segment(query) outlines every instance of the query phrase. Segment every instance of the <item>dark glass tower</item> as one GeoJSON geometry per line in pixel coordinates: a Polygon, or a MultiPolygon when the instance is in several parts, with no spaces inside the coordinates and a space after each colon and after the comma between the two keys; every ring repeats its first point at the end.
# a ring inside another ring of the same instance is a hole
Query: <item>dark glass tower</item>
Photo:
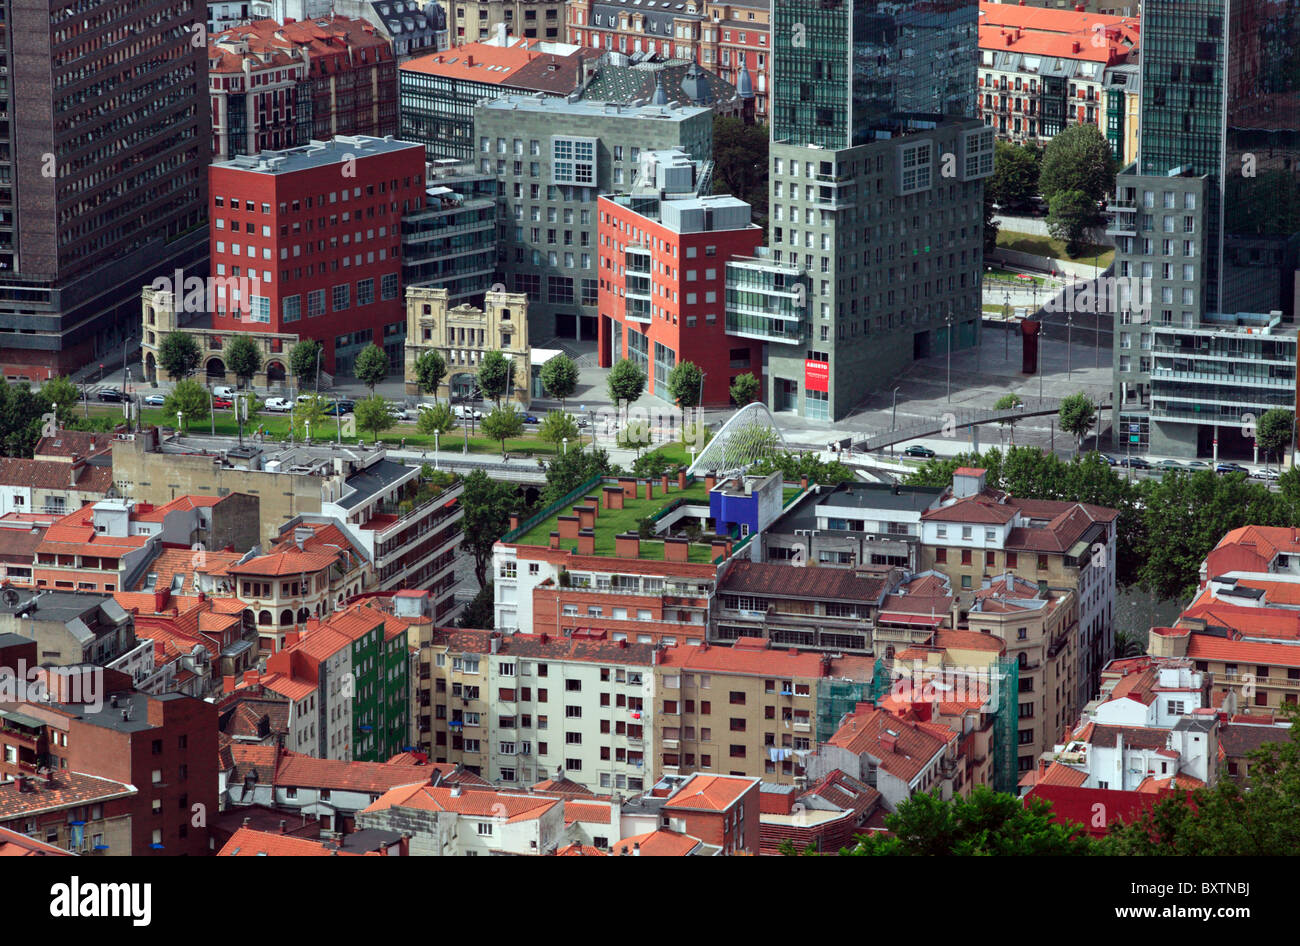
{"type": "Polygon", "coordinates": [[[875,0],[784,0],[774,4],[772,32],[780,49],[773,62],[773,139],[780,142],[842,149],[876,140],[879,132],[892,132],[907,118],[934,121],[941,117],[974,117],[978,58],[978,5],[970,0],[908,0],[886,3],[875,0]]]}
{"type": "Polygon", "coordinates": [[[1147,0],[1143,8],[1141,137],[1138,175],[1161,176],[1181,167],[1208,179],[1204,224],[1208,235],[1202,312],[1268,311],[1279,308],[1293,317],[1296,237],[1300,232],[1300,14],[1299,0],[1147,0]]]}

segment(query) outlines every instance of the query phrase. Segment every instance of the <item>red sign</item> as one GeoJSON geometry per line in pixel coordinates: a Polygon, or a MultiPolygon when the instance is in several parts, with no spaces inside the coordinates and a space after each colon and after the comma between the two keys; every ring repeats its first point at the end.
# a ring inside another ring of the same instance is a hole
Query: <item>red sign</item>
{"type": "Polygon", "coordinates": [[[805,389],[812,391],[829,392],[829,366],[827,362],[811,360],[805,360],[805,389]]]}

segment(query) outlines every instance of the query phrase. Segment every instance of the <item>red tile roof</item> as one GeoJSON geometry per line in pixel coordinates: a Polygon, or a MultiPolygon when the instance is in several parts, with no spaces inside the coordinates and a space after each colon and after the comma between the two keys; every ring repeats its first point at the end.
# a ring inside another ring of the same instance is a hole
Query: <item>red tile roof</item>
{"type": "Polygon", "coordinates": [[[285,751],[280,755],[274,778],[275,786],[298,787],[310,787],[375,794],[386,792],[396,787],[422,784],[428,781],[437,770],[433,767],[383,763],[322,759],[285,751]]]}
{"type": "Polygon", "coordinates": [[[636,849],[643,856],[663,856],[676,857],[694,855],[703,845],[699,838],[662,828],[652,832],[628,837],[617,842],[612,849],[615,855],[621,855],[624,851],[631,856],[636,849]]]}
{"type": "Polygon", "coordinates": [[[563,847],[556,851],[556,856],[608,856],[607,852],[593,846],[572,843],[563,847]]]}
{"type": "Polygon", "coordinates": [[[73,856],[70,852],[3,827],[0,827],[0,857],[21,856],[73,856]]]}
{"type": "Polygon", "coordinates": [[[395,807],[444,812],[452,812],[473,817],[501,817],[511,823],[538,819],[563,801],[554,798],[466,788],[453,795],[453,789],[426,785],[408,785],[391,789],[364,810],[368,812],[383,811],[395,807]]]}
{"type": "Polygon", "coordinates": [[[756,789],[758,780],[754,778],[735,776],[697,774],[691,776],[663,805],[664,810],[700,810],[721,812],[729,809],[750,791],[756,789]]]}
{"type": "Polygon", "coordinates": [[[850,569],[823,567],[803,567],[782,563],[760,563],[742,560],[733,562],[720,584],[719,591],[731,593],[783,596],[812,600],[829,599],[851,601],[879,601],[886,582],[879,576],[860,576],[850,569]]]}
{"type": "Polygon", "coordinates": [[[379,852],[359,852],[336,847],[331,842],[260,830],[249,827],[239,827],[216,856],[289,856],[296,857],[309,856],[373,856],[379,852]]]}
{"type": "Polygon", "coordinates": [[[615,818],[612,802],[603,803],[576,801],[567,798],[564,803],[564,817],[566,825],[574,823],[599,824],[615,824],[615,818]]]}
{"type": "Polygon", "coordinates": [[[857,756],[867,755],[877,760],[880,767],[904,782],[910,782],[928,766],[934,758],[945,750],[947,743],[956,740],[956,735],[943,727],[926,727],[914,721],[900,718],[883,710],[875,708],[849,714],[827,743],[844,749],[857,756]],[[894,746],[889,746],[890,730],[893,734],[894,746]]]}
{"type": "Polygon", "coordinates": [[[818,654],[766,648],[767,640],[762,640],[763,648],[681,645],[664,648],[659,661],[659,669],[675,668],[686,670],[751,675],[795,677],[805,679],[819,679],[824,675],[827,659],[818,654]]]}
{"type": "Polygon", "coordinates": [[[1230,663],[1277,666],[1291,668],[1300,668],[1300,645],[1257,643],[1238,640],[1227,640],[1209,635],[1193,633],[1189,639],[1187,656],[1193,659],[1223,661],[1230,663]]]}
{"type": "Polygon", "coordinates": [[[53,786],[48,785],[43,778],[33,777],[26,780],[30,791],[20,792],[17,781],[0,784],[0,821],[7,821],[45,811],[51,811],[134,796],[138,793],[135,786],[90,774],[61,770],[56,773],[53,786]]]}

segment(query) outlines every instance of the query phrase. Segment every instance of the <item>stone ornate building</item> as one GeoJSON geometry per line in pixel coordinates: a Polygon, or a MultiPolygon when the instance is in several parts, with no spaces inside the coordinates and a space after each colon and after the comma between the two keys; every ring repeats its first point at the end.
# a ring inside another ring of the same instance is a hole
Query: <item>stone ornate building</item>
{"type": "Polygon", "coordinates": [[[530,402],[531,363],[528,336],[528,303],[526,294],[493,290],[485,293],[483,309],[466,304],[449,307],[449,291],[444,288],[408,287],[406,293],[407,332],[405,350],[405,372],[406,394],[420,394],[415,368],[416,359],[429,349],[440,350],[447,364],[447,374],[435,395],[439,397],[460,397],[472,393],[480,362],[488,351],[500,351],[515,364],[511,398],[526,408],[530,402]]]}

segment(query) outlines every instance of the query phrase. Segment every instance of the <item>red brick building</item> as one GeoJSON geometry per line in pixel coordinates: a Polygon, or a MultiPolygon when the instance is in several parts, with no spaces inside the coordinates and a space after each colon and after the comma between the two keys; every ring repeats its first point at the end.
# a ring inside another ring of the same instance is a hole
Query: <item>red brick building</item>
{"type": "Polygon", "coordinates": [[[661,793],[669,794],[661,809],[664,827],[698,838],[706,844],[721,848],[723,855],[760,853],[760,779],[725,775],[694,774],[673,790],[661,783],[651,790],[651,796],[661,793]]]}
{"type": "Polygon", "coordinates": [[[135,786],[131,809],[130,855],[208,855],[207,819],[217,814],[217,707],[204,701],[176,693],[154,696],[133,691],[102,695],[103,703],[97,710],[92,704],[21,704],[18,711],[44,724],[48,746],[47,763],[59,779],[66,773],[78,773],[135,786]]]}
{"type": "MultiPolygon", "coordinates": [[[[215,284],[211,327],[236,332],[296,333],[322,342],[325,371],[349,373],[356,355],[372,341],[388,350],[390,362],[400,365],[406,321],[400,286],[402,215],[424,207],[424,145],[371,137],[336,137],[332,141],[253,157],[237,157],[210,167],[211,262],[215,284]]],[[[287,364],[272,361],[267,367],[268,379],[277,384],[287,373],[287,364]]]]}
{"type": "Polygon", "coordinates": [[[270,149],[287,148],[340,135],[396,136],[398,127],[396,59],[390,42],[365,20],[335,16],[281,25],[270,18],[234,27],[213,36],[209,44],[209,91],[211,99],[214,162],[270,149]]]}
{"type": "Polygon", "coordinates": [[[665,385],[669,371],[681,361],[691,361],[704,371],[703,404],[727,405],[731,380],[749,371],[762,378],[762,341],[726,334],[726,261],[751,256],[763,240],[763,229],[752,223],[749,204],[728,195],[697,195],[698,169],[682,151],[649,154],[642,167],[643,186],[632,194],[599,198],[599,364],[606,368],[625,356],[640,365],[647,375],[647,392],[672,402],[665,385]]]}

